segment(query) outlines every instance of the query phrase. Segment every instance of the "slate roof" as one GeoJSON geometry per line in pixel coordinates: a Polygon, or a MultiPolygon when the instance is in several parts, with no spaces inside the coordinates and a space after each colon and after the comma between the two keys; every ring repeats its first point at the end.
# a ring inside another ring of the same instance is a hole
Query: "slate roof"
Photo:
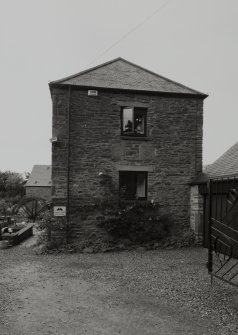
{"type": "Polygon", "coordinates": [[[55,81],[49,83],[50,86],[56,85],[71,85],[88,87],[101,88],[120,89],[144,91],[169,93],[188,94],[197,95],[206,98],[206,94],[197,91],[155,73],[119,57],[111,61],[78,73],[74,75],[55,81]]]}
{"type": "Polygon", "coordinates": [[[192,184],[199,184],[207,182],[210,178],[223,177],[233,177],[238,176],[238,141],[221,156],[214,162],[206,167],[203,172],[194,179],[191,183],[192,184]]]}
{"type": "Polygon", "coordinates": [[[51,186],[51,166],[49,165],[34,165],[32,171],[28,180],[26,184],[26,188],[28,186],[51,186]]]}
{"type": "Polygon", "coordinates": [[[238,142],[237,142],[230,148],[220,157],[213,163],[207,166],[204,172],[208,175],[214,177],[215,177],[238,176],[238,142]]]}

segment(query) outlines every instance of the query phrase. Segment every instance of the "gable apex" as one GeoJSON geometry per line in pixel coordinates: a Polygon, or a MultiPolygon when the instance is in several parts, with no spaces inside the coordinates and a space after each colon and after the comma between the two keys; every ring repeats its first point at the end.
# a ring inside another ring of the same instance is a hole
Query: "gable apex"
{"type": "Polygon", "coordinates": [[[94,67],[85,70],[75,74],[49,83],[50,87],[61,85],[87,87],[102,88],[126,90],[167,93],[186,94],[190,94],[199,96],[203,98],[207,98],[207,95],[183,85],[177,82],[162,76],[156,73],[131,62],[120,57],[94,67]]]}

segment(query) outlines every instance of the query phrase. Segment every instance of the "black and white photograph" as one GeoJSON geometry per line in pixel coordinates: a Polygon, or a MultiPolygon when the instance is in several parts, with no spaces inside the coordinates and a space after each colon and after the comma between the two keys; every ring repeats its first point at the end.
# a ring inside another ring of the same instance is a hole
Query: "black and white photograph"
{"type": "Polygon", "coordinates": [[[237,106],[238,76],[238,0],[229,0],[0,0],[0,92],[0,335],[238,335],[238,110],[237,106]]]}

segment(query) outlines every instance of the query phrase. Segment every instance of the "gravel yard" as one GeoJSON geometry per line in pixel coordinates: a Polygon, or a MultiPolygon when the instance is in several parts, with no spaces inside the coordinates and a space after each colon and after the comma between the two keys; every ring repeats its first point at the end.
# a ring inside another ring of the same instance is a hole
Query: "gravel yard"
{"type": "Polygon", "coordinates": [[[205,266],[207,259],[207,250],[202,248],[182,249],[177,250],[137,251],[98,254],[44,255],[38,256],[32,254],[31,250],[20,246],[0,251],[1,270],[0,275],[0,335],[28,335],[40,334],[79,335],[83,334],[94,335],[111,335],[180,334],[223,334],[238,334],[238,289],[215,280],[211,289],[210,280],[205,266]]]}

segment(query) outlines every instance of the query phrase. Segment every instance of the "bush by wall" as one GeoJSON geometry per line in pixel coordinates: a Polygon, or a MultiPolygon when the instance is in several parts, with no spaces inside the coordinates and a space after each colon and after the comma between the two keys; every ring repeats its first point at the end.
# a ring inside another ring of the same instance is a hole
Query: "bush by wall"
{"type": "Polygon", "coordinates": [[[100,220],[98,224],[101,228],[105,229],[110,236],[116,240],[124,239],[128,239],[134,243],[144,242],[154,240],[161,240],[169,236],[171,232],[173,224],[170,219],[170,215],[160,215],[159,206],[158,204],[149,202],[137,202],[131,205],[124,204],[126,205],[121,204],[121,207],[105,217],[105,218],[100,220]]]}

